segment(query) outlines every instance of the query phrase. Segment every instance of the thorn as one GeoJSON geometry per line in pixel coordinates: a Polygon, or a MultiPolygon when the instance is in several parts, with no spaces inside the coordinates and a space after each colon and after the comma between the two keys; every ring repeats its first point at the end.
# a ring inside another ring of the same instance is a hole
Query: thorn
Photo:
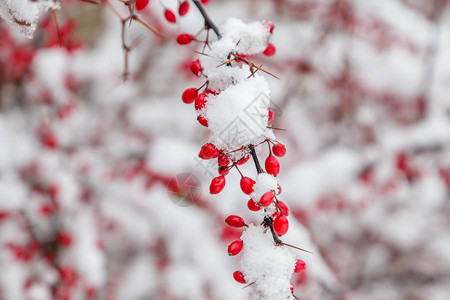
{"type": "Polygon", "coordinates": [[[194,49],[194,52],[200,55],[203,55],[209,57],[209,55],[199,51],[195,51],[194,49]]]}
{"type": "Polygon", "coordinates": [[[274,130],[287,131],[286,129],[276,127],[272,126],[268,126],[266,127],[274,130]]]}
{"type": "Polygon", "coordinates": [[[282,245],[286,246],[291,247],[298,250],[312,254],[314,254],[313,252],[297,247],[283,242],[280,244],[278,245],[282,245]]]}
{"type": "Polygon", "coordinates": [[[253,282],[243,287],[243,289],[244,289],[251,286],[252,285],[256,283],[256,281],[253,282]]]}
{"type": "Polygon", "coordinates": [[[56,14],[56,12],[53,8],[52,10],[51,9],[52,13],[55,23],[56,27],[56,29],[58,34],[59,44],[61,48],[62,46],[62,40],[61,33],[58,20],[56,14]]]}
{"type": "Polygon", "coordinates": [[[236,58],[233,58],[215,67],[218,68],[224,65],[236,60],[236,58]]]}
{"type": "Polygon", "coordinates": [[[149,25],[144,21],[137,16],[134,16],[133,18],[144,26],[151,31],[156,35],[163,39],[165,38],[155,29],[149,25]]]}

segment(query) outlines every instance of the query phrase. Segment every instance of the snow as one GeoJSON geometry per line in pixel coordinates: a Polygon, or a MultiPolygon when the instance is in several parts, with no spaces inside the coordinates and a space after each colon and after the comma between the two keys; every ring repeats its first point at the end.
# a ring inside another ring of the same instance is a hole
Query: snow
{"type": "Polygon", "coordinates": [[[32,38],[33,34],[37,27],[37,23],[40,16],[44,13],[49,10],[59,9],[59,2],[52,0],[39,0],[35,1],[25,0],[0,0],[0,17],[4,19],[10,26],[27,37],[32,38]]]}
{"type": "Polygon", "coordinates": [[[261,226],[250,225],[243,234],[241,238],[244,243],[243,254],[240,263],[247,284],[252,284],[253,293],[250,299],[272,299],[276,300],[280,299],[293,299],[290,289],[290,279],[293,273],[296,261],[294,256],[286,246],[275,246],[270,230],[264,228],[261,226]]]}
{"type": "Polygon", "coordinates": [[[211,133],[210,142],[214,144],[217,148],[232,151],[238,149],[242,146],[253,144],[257,144],[267,139],[273,139],[274,137],[272,130],[268,128],[268,110],[270,102],[268,100],[270,93],[268,85],[265,79],[259,75],[254,75],[256,76],[231,86],[216,96],[209,96],[206,108],[206,115],[211,133]]]}

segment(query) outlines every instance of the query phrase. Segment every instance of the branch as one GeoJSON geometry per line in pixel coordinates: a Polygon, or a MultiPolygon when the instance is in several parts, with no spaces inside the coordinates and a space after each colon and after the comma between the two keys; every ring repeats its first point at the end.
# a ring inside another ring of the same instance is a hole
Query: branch
{"type": "Polygon", "coordinates": [[[203,7],[199,0],[193,0],[194,3],[203,17],[205,21],[205,27],[208,29],[212,29],[219,39],[222,37],[219,31],[217,26],[215,24],[210,18],[203,7]]]}

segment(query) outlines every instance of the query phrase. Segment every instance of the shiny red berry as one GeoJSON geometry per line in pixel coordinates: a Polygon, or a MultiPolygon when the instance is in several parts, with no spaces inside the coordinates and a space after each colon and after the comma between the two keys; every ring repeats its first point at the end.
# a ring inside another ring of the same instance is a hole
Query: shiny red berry
{"type": "Polygon", "coordinates": [[[271,122],[274,118],[274,113],[269,107],[268,112],[268,122],[271,122]]]}
{"type": "Polygon", "coordinates": [[[224,167],[222,166],[218,168],[218,171],[220,175],[224,176],[228,175],[230,169],[228,167],[224,167]]]}
{"type": "Polygon", "coordinates": [[[238,282],[244,284],[246,283],[246,281],[242,272],[240,271],[235,271],[233,274],[233,278],[238,282]]]}
{"type": "Polygon", "coordinates": [[[233,241],[228,247],[228,252],[229,256],[233,256],[239,254],[243,247],[243,241],[239,240],[235,240],[237,241],[233,241]]]}
{"type": "Polygon", "coordinates": [[[189,8],[189,1],[186,0],[181,3],[180,2],[179,10],[179,12],[178,10],[180,16],[183,16],[188,12],[189,8]]]}
{"type": "Polygon", "coordinates": [[[287,206],[284,202],[280,201],[277,202],[277,203],[282,215],[287,217],[288,215],[289,217],[289,210],[287,206]]]}
{"type": "Polygon", "coordinates": [[[256,182],[252,179],[248,177],[243,177],[240,181],[240,186],[242,190],[245,194],[250,195],[253,191],[253,186],[255,183],[256,182]]]}
{"type": "Polygon", "coordinates": [[[282,189],[280,185],[278,183],[277,186],[277,195],[280,195],[282,191],[282,189]]]}
{"type": "Polygon", "coordinates": [[[275,144],[274,146],[273,144],[272,150],[274,155],[279,157],[283,157],[286,153],[286,147],[284,145],[280,144],[275,144]]]}
{"type": "Polygon", "coordinates": [[[242,158],[237,162],[235,163],[238,165],[244,165],[250,158],[250,156],[248,155],[246,156],[243,158],[242,158]]]}
{"type": "Polygon", "coordinates": [[[142,10],[146,8],[149,2],[149,0],[137,0],[135,3],[135,8],[138,10],[142,10]]]}
{"type": "Polygon", "coordinates": [[[191,71],[192,71],[194,75],[199,76],[200,74],[203,70],[203,69],[199,60],[199,59],[196,60],[191,63],[191,71]]]}
{"type": "Polygon", "coordinates": [[[201,149],[201,153],[203,153],[203,156],[207,158],[205,159],[209,159],[218,158],[220,155],[220,150],[219,150],[211,143],[207,143],[203,145],[201,149]]]}
{"type": "Polygon", "coordinates": [[[240,228],[246,225],[243,218],[239,216],[233,215],[229,215],[225,220],[226,224],[232,227],[240,228]]]}
{"type": "Polygon", "coordinates": [[[224,189],[225,185],[225,177],[223,176],[219,176],[214,178],[213,178],[210,185],[210,193],[213,194],[217,194],[221,192],[224,189]]]}
{"type": "Polygon", "coordinates": [[[184,103],[189,104],[195,101],[196,97],[198,96],[197,89],[195,88],[189,88],[184,91],[182,95],[182,99],[184,103]]]}
{"type": "Polygon", "coordinates": [[[276,49],[274,45],[271,43],[269,43],[267,47],[263,52],[264,55],[268,56],[272,56],[276,53],[276,49]]]}
{"type": "Polygon", "coordinates": [[[268,206],[273,202],[274,196],[273,192],[271,191],[264,193],[259,202],[263,207],[267,207],[268,206]]]}
{"type": "Polygon", "coordinates": [[[249,210],[254,211],[258,211],[262,208],[252,199],[249,199],[248,203],[247,204],[247,208],[248,206],[249,210]]]}
{"type": "Polygon", "coordinates": [[[171,10],[167,9],[164,11],[164,15],[167,21],[171,23],[175,23],[176,21],[176,17],[175,15],[171,10]]]}
{"type": "Polygon", "coordinates": [[[207,100],[208,99],[206,94],[204,93],[200,93],[195,99],[195,108],[196,110],[200,110],[206,106],[207,100]]]}
{"type": "Polygon", "coordinates": [[[303,272],[306,268],[306,263],[302,260],[298,259],[297,258],[295,267],[294,271],[295,273],[299,273],[303,272]]]}
{"type": "Polygon", "coordinates": [[[220,150],[219,150],[211,143],[207,143],[202,146],[201,151],[204,155],[210,159],[217,158],[220,156],[220,150]]]}
{"type": "Polygon", "coordinates": [[[276,216],[273,222],[273,227],[275,232],[278,236],[282,236],[288,231],[289,227],[289,222],[286,216],[276,216]]]}
{"type": "Polygon", "coordinates": [[[202,125],[206,127],[208,127],[208,122],[206,118],[200,115],[200,116],[197,117],[198,122],[202,125]]]}
{"type": "Polygon", "coordinates": [[[266,160],[265,163],[266,172],[274,176],[277,176],[279,173],[280,169],[280,165],[276,157],[272,155],[269,155],[266,160]]]}
{"type": "Polygon", "coordinates": [[[181,45],[185,45],[191,43],[192,40],[195,40],[195,37],[193,35],[185,33],[181,33],[177,38],[177,43],[181,45]]]}
{"type": "Polygon", "coordinates": [[[209,4],[210,2],[210,0],[201,0],[200,2],[203,4],[209,4]]]}
{"type": "Polygon", "coordinates": [[[225,155],[221,155],[218,159],[218,164],[221,166],[228,166],[229,162],[230,162],[229,158],[225,155]]]}

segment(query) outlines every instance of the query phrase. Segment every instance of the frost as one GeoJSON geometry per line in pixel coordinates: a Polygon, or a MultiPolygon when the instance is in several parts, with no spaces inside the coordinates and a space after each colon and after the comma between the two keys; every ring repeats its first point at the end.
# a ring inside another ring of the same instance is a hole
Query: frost
{"type": "Polygon", "coordinates": [[[252,286],[254,293],[252,299],[269,299],[273,300],[284,299],[293,299],[290,290],[290,279],[293,273],[296,261],[295,257],[288,248],[275,245],[270,231],[260,226],[249,225],[248,229],[244,232],[241,238],[244,243],[243,254],[240,262],[243,274],[248,284],[253,283],[252,286]]]}
{"type": "Polygon", "coordinates": [[[59,3],[52,0],[40,0],[36,1],[24,0],[0,0],[0,17],[4,19],[10,26],[24,35],[29,38],[32,38],[33,34],[36,29],[38,20],[41,14],[45,13],[48,9],[59,9],[59,3]]]}

